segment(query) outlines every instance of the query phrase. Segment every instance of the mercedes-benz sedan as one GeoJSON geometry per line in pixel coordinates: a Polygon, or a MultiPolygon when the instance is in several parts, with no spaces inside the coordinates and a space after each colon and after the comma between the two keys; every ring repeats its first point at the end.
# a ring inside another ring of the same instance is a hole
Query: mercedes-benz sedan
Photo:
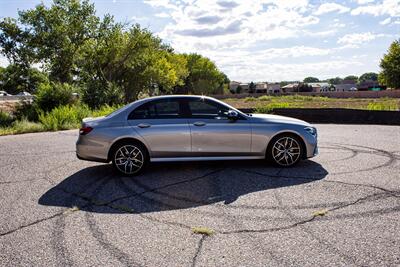
{"type": "Polygon", "coordinates": [[[213,160],[232,160],[267,159],[277,165],[284,167],[293,166],[301,160],[315,156],[318,152],[317,145],[317,129],[308,123],[297,119],[281,116],[261,114],[246,114],[216,99],[202,96],[160,96],[139,100],[127,105],[105,117],[84,119],[76,146],[77,158],[85,160],[104,162],[112,162],[115,168],[125,175],[132,175],[137,174],[144,169],[148,162],[213,160]]]}

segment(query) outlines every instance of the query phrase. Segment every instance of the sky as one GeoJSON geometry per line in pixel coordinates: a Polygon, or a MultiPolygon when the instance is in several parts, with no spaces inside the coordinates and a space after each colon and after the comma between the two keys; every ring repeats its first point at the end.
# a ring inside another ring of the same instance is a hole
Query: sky
{"type": "MultiPolygon", "coordinates": [[[[198,53],[211,59],[232,80],[244,82],[259,81],[303,80],[304,77],[312,76],[324,79],[339,76],[360,75],[366,72],[379,72],[379,62],[391,43],[400,37],[400,0],[343,0],[339,1],[303,0],[131,0],[92,0],[96,7],[97,13],[101,17],[108,13],[114,16],[117,22],[138,23],[143,27],[147,28],[173,47],[177,52],[198,53]]],[[[28,0],[0,0],[0,18],[9,17],[17,17],[18,10],[30,9],[42,1],[28,0]]],[[[0,65],[4,66],[8,64],[4,57],[0,57],[0,65]]],[[[45,5],[52,2],[45,0],[45,5]]]]}

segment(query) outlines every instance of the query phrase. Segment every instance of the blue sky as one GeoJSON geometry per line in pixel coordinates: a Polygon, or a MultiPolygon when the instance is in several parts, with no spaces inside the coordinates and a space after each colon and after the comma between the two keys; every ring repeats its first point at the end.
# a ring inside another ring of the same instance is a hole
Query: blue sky
{"type": "MultiPolygon", "coordinates": [[[[208,57],[216,63],[219,68],[227,74],[230,79],[244,82],[255,81],[301,80],[307,76],[315,76],[321,79],[338,76],[357,75],[371,71],[379,72],[379,60],[393,40],[400,38],[400,0],[383,0],[379,1],[367,0],[328,1],[302,0],[221,0],[214,1],[205,0],[99,0],[94,1],[98,15],[102,16],[107,13],[114,15],[115,19],[122,22],[138,23],[149,29],[180,52],[196,52],[208,57]]],[[[31,8],[41,2],[30,0],[0,0],[0,17],[17,17],[17,11],[31,8]]],[[[0,58],[0,64],[7,65],[5,57],[0,58]]],[[[52,1],[43,1],[46,5],[52,1]]]]}

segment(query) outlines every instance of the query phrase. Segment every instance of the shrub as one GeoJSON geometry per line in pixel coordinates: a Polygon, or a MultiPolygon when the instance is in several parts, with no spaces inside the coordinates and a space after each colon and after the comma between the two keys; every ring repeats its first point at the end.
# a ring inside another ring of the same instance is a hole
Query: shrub
{"type": "Polygon", "coordinates": [[[119,86],[113,83],[108,83],[98,80],[94,80],[86,83],[83,89],[83,94],[82,98],[83,102],[88,105],[92,108],[98,108],[104,105],[108,105],[112,106],[121,104],[124,100],[124,96],[123,91],[119,86]]]}
{"type": "Polygon", "coordinates": [[[51,83],[49,84],[41,84],[38,89],[36,96],[35,103],[39,109],[45,111],[49,111],[59,106],[73,104],[77,100],[71,95],[79,89],[66,83],[51,83]]]}
{"type": "Polygon", "coordinates": [[[29,121],[31,121],[38,122],[39,110],[36,104],[32,104],[28,102],[22,101],[15,107],[14,115],[18,121],[24,118],[28,120],[29,121]]]}
{"type": "Polygon", "coordinates": [[[42,124],[45,129],[50,131],[71,129],[74,128],[78,128],[80,123],[80,119],[77,114],[83,115],[83,113],[79,113],[77,108],[72,106],[59,106],[46,113],[42,111],[39,115],[39,120],[42,124]]]}
{"type": "Polygon", "coordinates": [[[393,110],[393,111],[398,110],[399,107],[398,106],[396,102],[397,101],[387,101],[379,103],[372,102],[368,103],[367,110],[384,110],[388,111],[393,110]]]}
{"type": "Polygon", "coordinates": [[[265,105],[261,105],[257,107],[256,108],[256,112],[259,113],[270,113],[276,108],[288,108],[290,107],[289,103],[285,102],[275,102],[265,105]]]}
{"type": "Polygon", "coordinates": [[[6,127],[11,125],[14,120],[14,119],[8,112],[4,112],[0,110],[0,127],[6,127]]]}
{"type": "Polygon", "coordinates": [[[259,100],[262,101],[267,101],[272,100],[272,97],[271,96],[263,95],[265,96],[261,96],[257,99],[259,100]]]}
{"type": "Polygon", "coordinates": [[[247,97],[243,100],[246,102],[252,102],[256,101],[256,98],[252,97],[247,97]]]}
{"type": "Polygon", "coordinates": [[[25,133],[38,132],[44,131],[44,129],[43,125],[39,123],[31,122],[25,119],[21,119],[23,120],[14,121],[10,127],[0,127],[0,135],[15,134],[25,133]]]}

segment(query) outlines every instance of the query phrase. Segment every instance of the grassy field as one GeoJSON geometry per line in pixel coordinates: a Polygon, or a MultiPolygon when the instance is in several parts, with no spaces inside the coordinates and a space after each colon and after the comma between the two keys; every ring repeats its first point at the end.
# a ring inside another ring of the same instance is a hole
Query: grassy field
{"type": "Polygon", "coordinates": [[[347,108],[352,109],[375,110],[400,110],[400,98],[375,98],[377,99],[369,98],[334,98],[311,96],[289,95],[291,96],[263,96],[256,98],[250,97],[239,99],[230,98],[221,100],[237,108],[254,108],[259,112],[266,113],[270,111],[274,108],[347,108]]]}

